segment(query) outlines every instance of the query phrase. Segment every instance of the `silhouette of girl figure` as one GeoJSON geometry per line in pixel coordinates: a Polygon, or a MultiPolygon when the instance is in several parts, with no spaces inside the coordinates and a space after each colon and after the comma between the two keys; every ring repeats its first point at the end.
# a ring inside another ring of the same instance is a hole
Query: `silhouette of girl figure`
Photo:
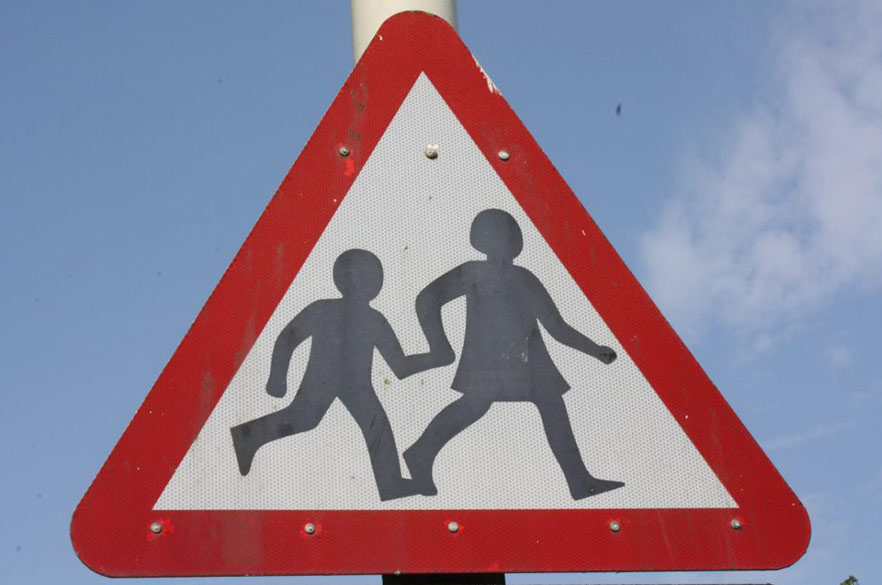
{"type": "Polygon", "coordinates": [[[381,501],[416,494],[412,481],[402,478],[396,445],[388,418],[372,386],[371,377],[373,357],[375,347],[399,379],[434,366],[431,354],[405,356],[396,335],[383,315],[368,304],[382,290],[383,270],[380,260],[369,251],[353,249],[342,253],[335,262],[333,270],[334,281],[342,298],[319,300],[307,306],[281,331],[274,345],[266,391],[272,396],[283,397],[287,390],[287,375],[292,354],[298,345],[311,337],[309,359],[299,388],[290,406],[230,429],[241,475],[248,475],[254,457],[259,448],[272,441],[314,429],[320,422],[335,399],[339,399],[353,417],[363,433],[381,501]]]}
{"type": "Polygon", "coordinates": [[[426,496],[438,493],[431,474],[434,460],[445,444],[483,416],[495,401],[530,401],[538,408],[549,445],[565,476],[572,498],[579,499],[621,487],[624,483],[595,478],[586,470],[573,434],[562,395],[570,388],[552,361],[543,341],[539,324],[558,341],[608,364],[617,357],[611,348],[598,345],[564,321],[546,289],[532,272],[512,263],[523,247],[522,233],[514,218],[503,210],[489,209],[478,213],[471,226],[470,241],[473,247],[486,255],[486,260],[467,262],[456,267],[425,287],[416,300],[417,315],[437,363],[452,364],[456,357],[445,334],[441,316],[442,305],[462,296],[466,296],[466,332],[460,360],[451,388],[462,393],[461,397],[446,407],[433,419],[420,437],[403,455],[420,492],[426,496]]]}

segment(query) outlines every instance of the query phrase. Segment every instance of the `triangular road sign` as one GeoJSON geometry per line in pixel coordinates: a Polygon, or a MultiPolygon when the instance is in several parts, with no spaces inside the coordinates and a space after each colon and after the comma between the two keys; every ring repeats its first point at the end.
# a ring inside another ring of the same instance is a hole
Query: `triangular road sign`
{"type": "Polygon", "coordinates": [[[82,561],[98,572],[119,576],[437,572],[597,571],[778,568],[791,564],[806,550],[810,532],[806,511],[665,320],[456,34],[444,21],[422,13],[404,13],[384,23],[77,508],[71,527],[73,544],[82,561]]]}

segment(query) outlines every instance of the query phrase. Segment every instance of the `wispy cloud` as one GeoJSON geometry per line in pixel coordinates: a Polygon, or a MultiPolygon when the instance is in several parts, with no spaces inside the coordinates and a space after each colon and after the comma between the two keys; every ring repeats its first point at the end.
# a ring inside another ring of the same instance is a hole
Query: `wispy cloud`
{"type": "Polygon", "coordinates": [[[768,450],[774,450],[796,446],[811,442],[815,440],[828,437],[849,430],[854,430],[859,423],[854,420],[831,423],[818,424],[806,430],[796,433],[771,438],[771,439],[759,441],[761,445],[768,450]]]}
{"type": "Polygon", "coordinates": [[[860,490],[863,495],[872,495],[878,492],[882,492],[882,468],[879,468],[867,479],[860,484],[860,490]]]}
{"type": "Polygon", "coordinates": [[[851,365],[853,362],[853,356],[851,351],[848,347],[841,345],[834,345],[825,351],[825,357],[830,365],[836,368],[840,368],[851,365]]]}
{"type": "Polygon", "coordinates": [[[669,317],[688,336],[697,336],[709,324],[721,325],[752,342],[770,346],[781,333],[846,290],[875,291],[882,285],[882,33],[882,2],[840,3],[821,8],[817,18],[797,26],[779,26],[777,49],[767,87],[761,90],[755,105],[683,164],[678,191],[666,204],[658,224],[643,238],[643,256],[648,268],[650,290],[669,317]]]}

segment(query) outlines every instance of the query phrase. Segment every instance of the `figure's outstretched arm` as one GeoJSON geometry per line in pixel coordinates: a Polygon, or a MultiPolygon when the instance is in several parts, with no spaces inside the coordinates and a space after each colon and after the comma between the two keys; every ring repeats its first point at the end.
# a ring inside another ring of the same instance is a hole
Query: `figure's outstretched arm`
{"type": "Polygon", "coordinates": [[[312,329],[309,325],[310,319],[310,307],[307,307],[296,316],[282,331],[277,338],[272,353],[270,375],[266,387],[267,394],[277,397],[283,397],[287,390],[287,375],[292,354],[296,348],[313,333],[312,329]]]}
{"type": "Polygon", "coordinates": [[[599,345],[567,323],[560,314],[550,295],[542,284],[535,276],[531,275],[524,293],[529,294],[537,316],[540,322],[554,339],[565,345],[594,357],[607,365],[618,357],[612,348],[599,345]]]}
{"type": "Polygon", "coordinates": [[[381,355],[398,379],[403,379],[417,373],[445,365],[451,362],[442,360],[439,355],[431,352],[406,356],[392,328],[384,318],[383,327],[377,342],[377,348],[381,355]]]}
{"type": "Polygon", "coordinates": [[[415,304],[416,311],[419,321],[429,345],[430,350],[425,361],[423,369],[451,364],[455,359],[455,354],[444,331],[441,310],[446,303],[465,294],[464,266],[460,265],[429,284],[418,295],[415,304]]]}
{"type": "Polygon", "coordinates": [[[381,327],[377,339],[376,346],[382,357],[390,367],[397,378],[402,379],[408,377],[415,372],[413,365],[404,353],[399,341],[391,326],[386,319],[381,317],[381,327]]]}

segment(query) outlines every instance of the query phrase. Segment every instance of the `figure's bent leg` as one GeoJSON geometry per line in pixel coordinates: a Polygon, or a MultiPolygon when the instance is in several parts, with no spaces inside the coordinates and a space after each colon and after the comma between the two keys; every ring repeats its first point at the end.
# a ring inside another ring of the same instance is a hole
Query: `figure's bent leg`
{"type": "Polygon", "coordinates": [[[283,409],[233,427],[231,433],[240,473],[244,476],[249,473],[254,456],[260,447],[274,440],[310,430],[316,427],[333,401],[334,396],[320,396],[301,388],[290,405],[283,409]]]}
{"type": "Polygon", "coordinates": [[[593,477],[588,471],[583,461],[573,433],[566,407],[562,396],[557,395],[539,397],[534,401],[540,413],[547,439],[554,455],[564,474],[572,497],[577,500],[624,486],[624,482],[604,480],[593,477]]]}
{"type": "Polygon", "coordinates": [[[432,470],[435,458],[442,448],[455,436],[482,417],[490,408],[492,401],[482,398],[465,395],[447,406],[431,421],[426,429],[415,443],[402,454],[417,487],[422,495],[436,495],[437,490],[432,477],[432,470]]]}
{"type": "Polygon", "coordinates": [[[398,453],[392,429],[387,416],[373,389],[369,387],[362,390],[359,396],[341,396],[341,400],[351,414],[362,431],[367,447],[375,480],[381,500],[384,501],[416,494],[416,490],[409,484],[413,483],[402,479],[398,453]]]}

